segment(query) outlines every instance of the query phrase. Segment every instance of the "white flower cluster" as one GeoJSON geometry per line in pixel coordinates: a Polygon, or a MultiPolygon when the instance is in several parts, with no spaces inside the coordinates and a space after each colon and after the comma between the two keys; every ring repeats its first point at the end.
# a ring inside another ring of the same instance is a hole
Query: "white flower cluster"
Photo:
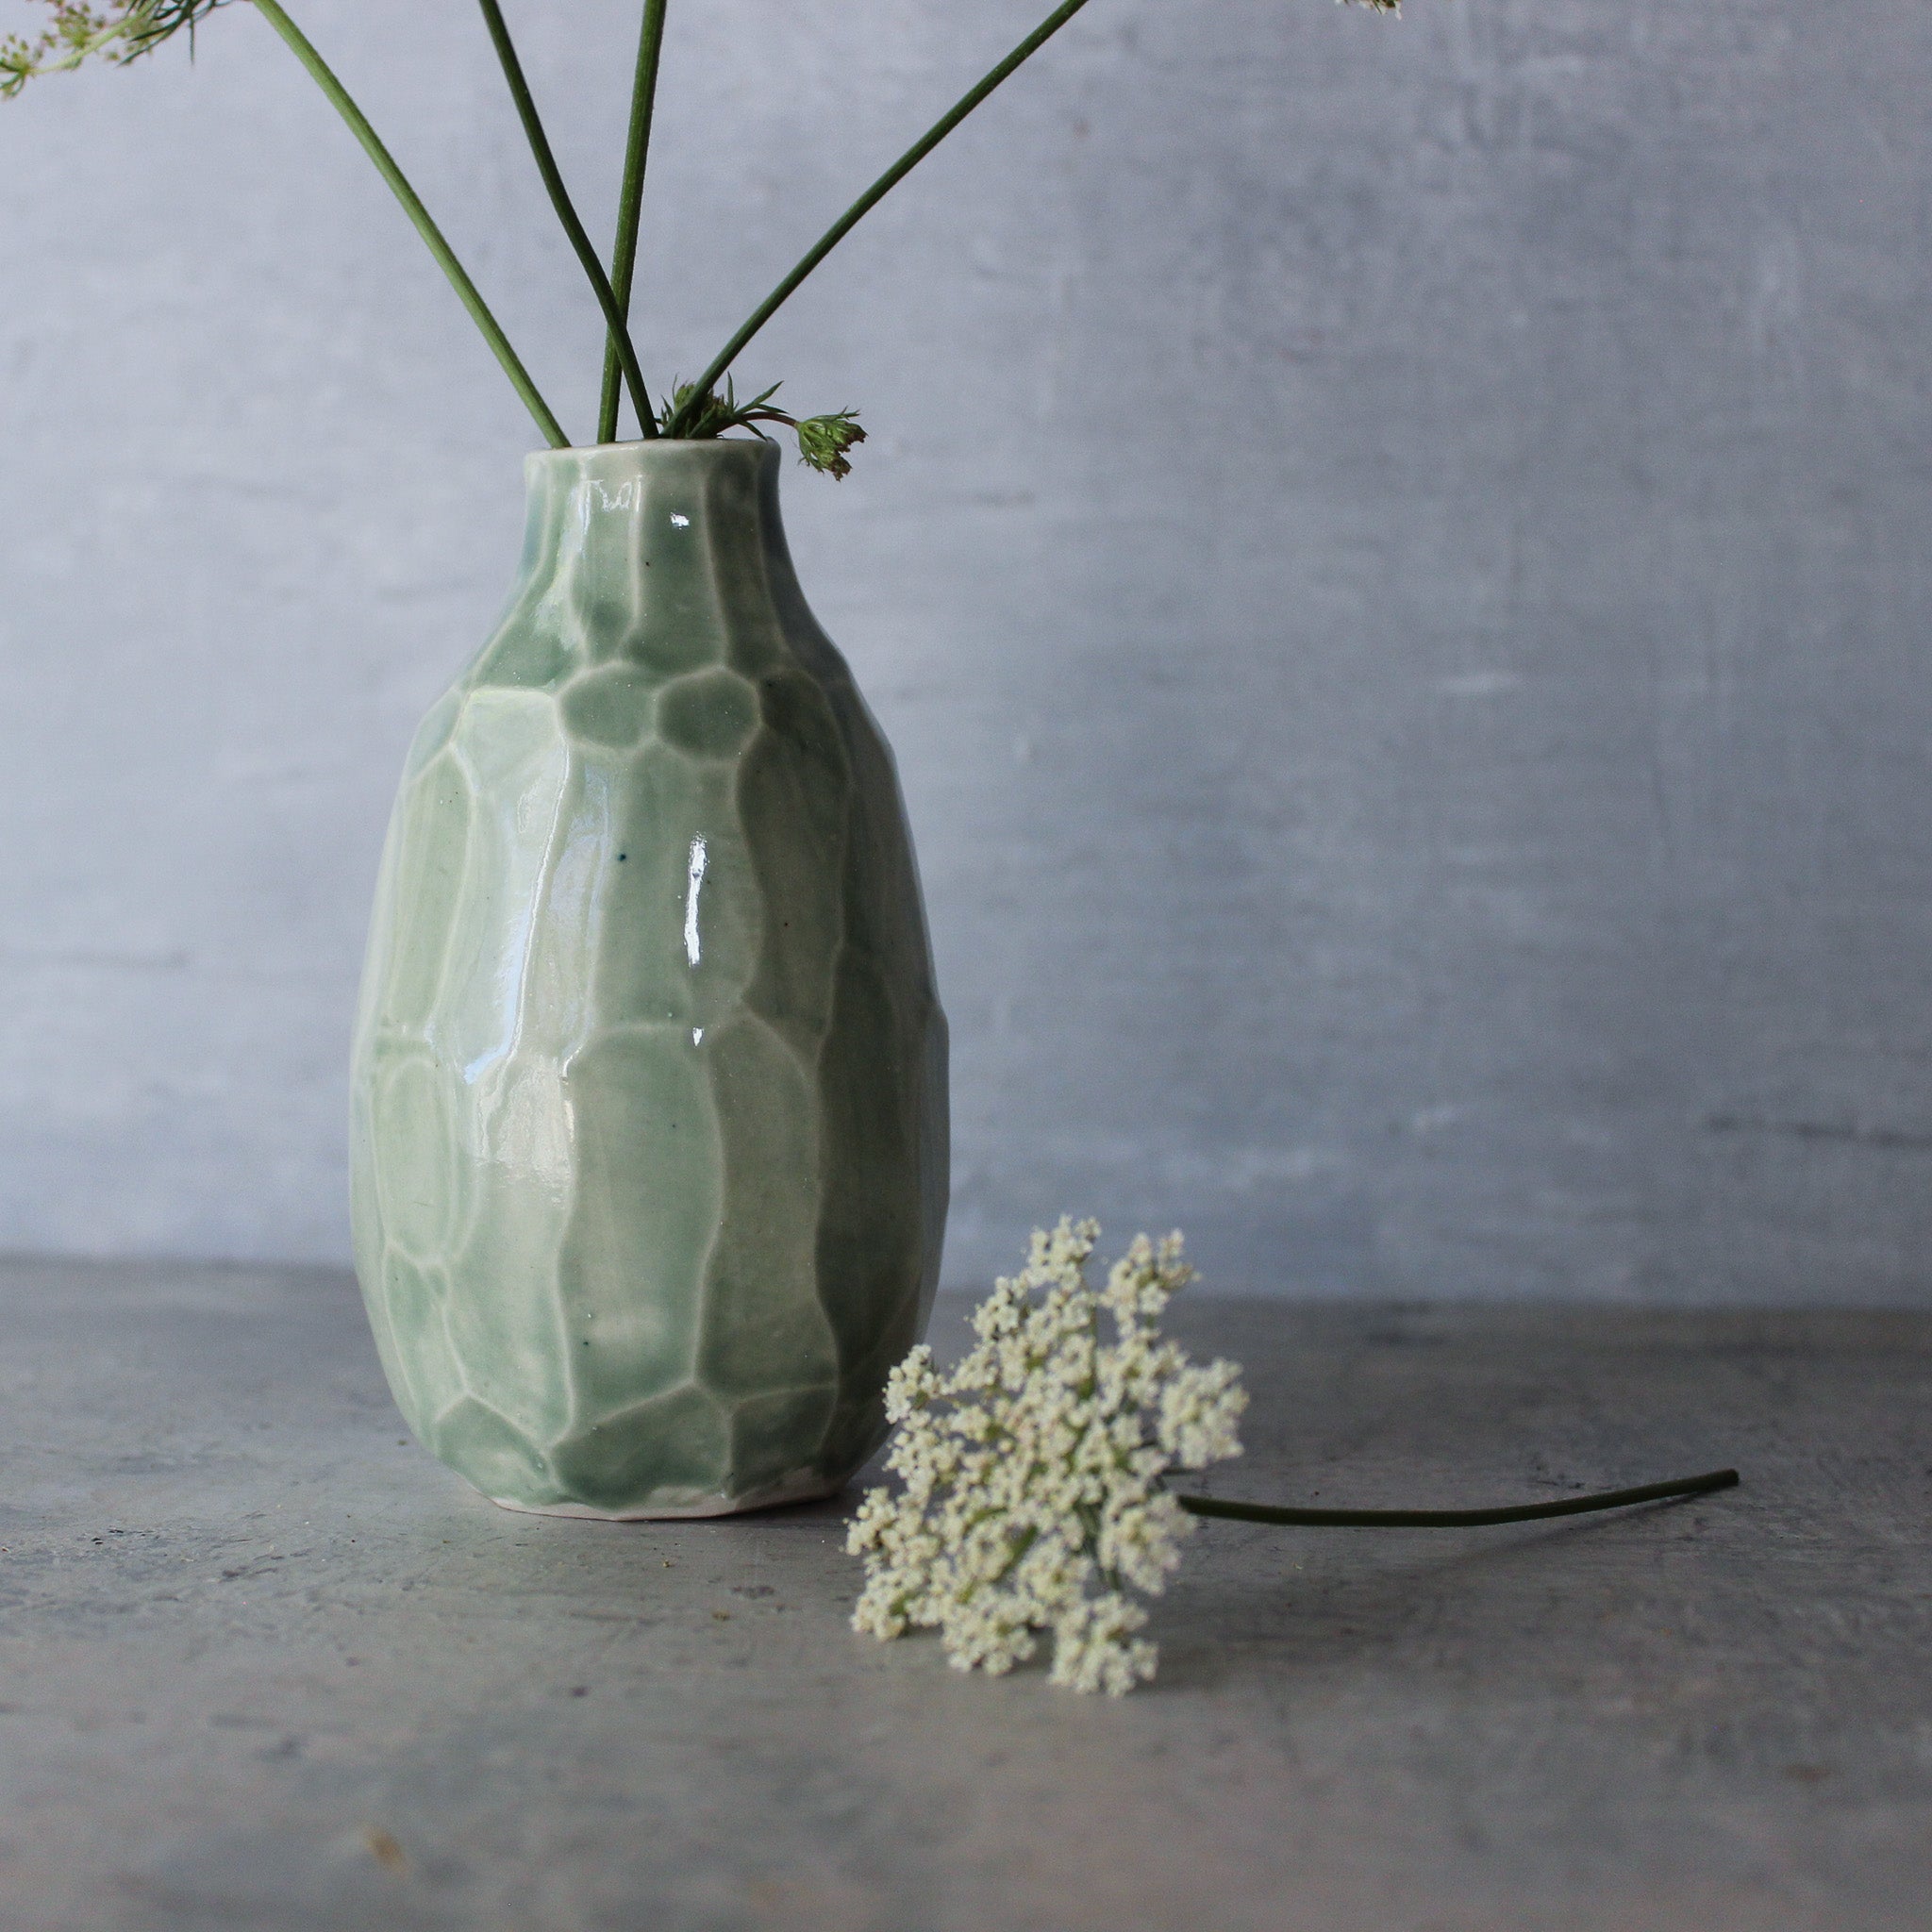
{"type": "Polygon", "coordinates": [[[901,1483],[869,1491],[852,1524],[847,1549],[866,1558],[868,1577],[852,1622],[855,1629],[888,1641],[913,1627],[937,1627],[955,1668],[1001,1674],[1033,1654],[1039,1630],[1053,1632],[1053,1683],[1118,1696],[1155,1674],[1157,1647],[1137,1636],[1147,1615],[1129,1591],[1158,1594],[1194,1522],[1161,1484],[1170,1469],[1198,1469],[1241,1453],[1236,1425],[1246,1402],[1236,1363],[1193,1364],[1157,1326],[1171,1295],[1191,1278],[1178,1232],[1157,1243],[1140,1235],[1096,1292],[1085,1278],[1099,1225],[1062,1219],[1052,1234],[1036,1229],[1023,1273],[1001,1280],[972,1318],[978,1345],[946,1376],[922,1344],[891,1374],[887,1416],[901,1428],[887,1466],[901,1483]],[[1102,1313],[1112,1316],[1113,1339],[1101,1337],[1102,1313]]]}

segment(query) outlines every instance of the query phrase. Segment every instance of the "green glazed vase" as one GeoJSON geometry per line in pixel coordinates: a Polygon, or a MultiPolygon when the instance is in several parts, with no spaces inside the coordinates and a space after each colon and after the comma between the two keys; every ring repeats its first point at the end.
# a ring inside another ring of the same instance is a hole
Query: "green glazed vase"
{"type": "Polygon", "coordinates": [[[714,1515],[836,1491],[884,1439],[884,1379],[923,1333],[937,1279],[948,1192],[947,1046],[909,836],[891,756],[841,658],[807,608],[781,531],[776,446],[751,441],[656,441],[532,455],[522,572],[497,631],[422,724],[409,755],[382,861],[353,1054],[352,1194],[357,1266],[394,1399],[422,1441],[489,1497],[510,1507],[611,1518],[714,1515]]]}

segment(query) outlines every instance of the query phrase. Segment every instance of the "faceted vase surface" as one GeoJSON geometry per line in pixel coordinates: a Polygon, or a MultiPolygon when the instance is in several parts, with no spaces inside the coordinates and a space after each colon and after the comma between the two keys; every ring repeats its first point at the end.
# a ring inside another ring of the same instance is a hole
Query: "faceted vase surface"
{"type": "Polygon", "coordinates": [[[806,608],[781,532],[775,446],[731,441],[636,443],[532,455],[525,556],[506,618],[417,732],[383,854],[353,1056],[352,1192],[358,1272],[391,1389],[420,1441],[491,1499],[515,1507],[608,1517],[714,1515],[836,1491],[882,1441],[884,1377],[923,1332],[936,1283],[948,1192],[946,1039],[906,819],[891,757],[844,663],[806,608]]]}

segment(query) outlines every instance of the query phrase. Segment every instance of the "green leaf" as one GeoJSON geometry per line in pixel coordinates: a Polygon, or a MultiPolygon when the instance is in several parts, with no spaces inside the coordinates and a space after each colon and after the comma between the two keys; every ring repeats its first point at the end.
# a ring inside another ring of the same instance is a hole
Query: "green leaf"
{"type": "Polygon", "coordinates": [[[760,424],[777,424],[792,428],[797,436],[802,462],[839,480],[851,473],[848,452],[866,438],[854,408],[800,420],[771,403],[782,384],[774,383],[743,403],[737,399],[733,381],[727,375],[723,397],[713,391],[700,397],[695,383],[679,383],[661,406],[658,422],[663,434],[684,440],[713,440],[740,427],[764,439],[760,424]]]}

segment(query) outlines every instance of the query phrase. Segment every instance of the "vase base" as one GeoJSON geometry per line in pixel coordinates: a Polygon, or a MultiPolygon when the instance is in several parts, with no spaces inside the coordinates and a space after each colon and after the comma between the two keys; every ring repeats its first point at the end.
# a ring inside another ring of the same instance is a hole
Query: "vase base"
{"type": "Polygon", "coordinates": [[[496,1506],[516,1512],[608,1522],[667,1521],[710,1519],[827,1498],[838,1493],[844,1486],[843,1480],[830,1480],[817,1474],[783,1481],[736,1498],[699,1495],[685,1502],[656,1503],[630,1507],[606,1508],[572,1502],[536,1504],[497,1497],[489,1499],[496,1506]]]}

